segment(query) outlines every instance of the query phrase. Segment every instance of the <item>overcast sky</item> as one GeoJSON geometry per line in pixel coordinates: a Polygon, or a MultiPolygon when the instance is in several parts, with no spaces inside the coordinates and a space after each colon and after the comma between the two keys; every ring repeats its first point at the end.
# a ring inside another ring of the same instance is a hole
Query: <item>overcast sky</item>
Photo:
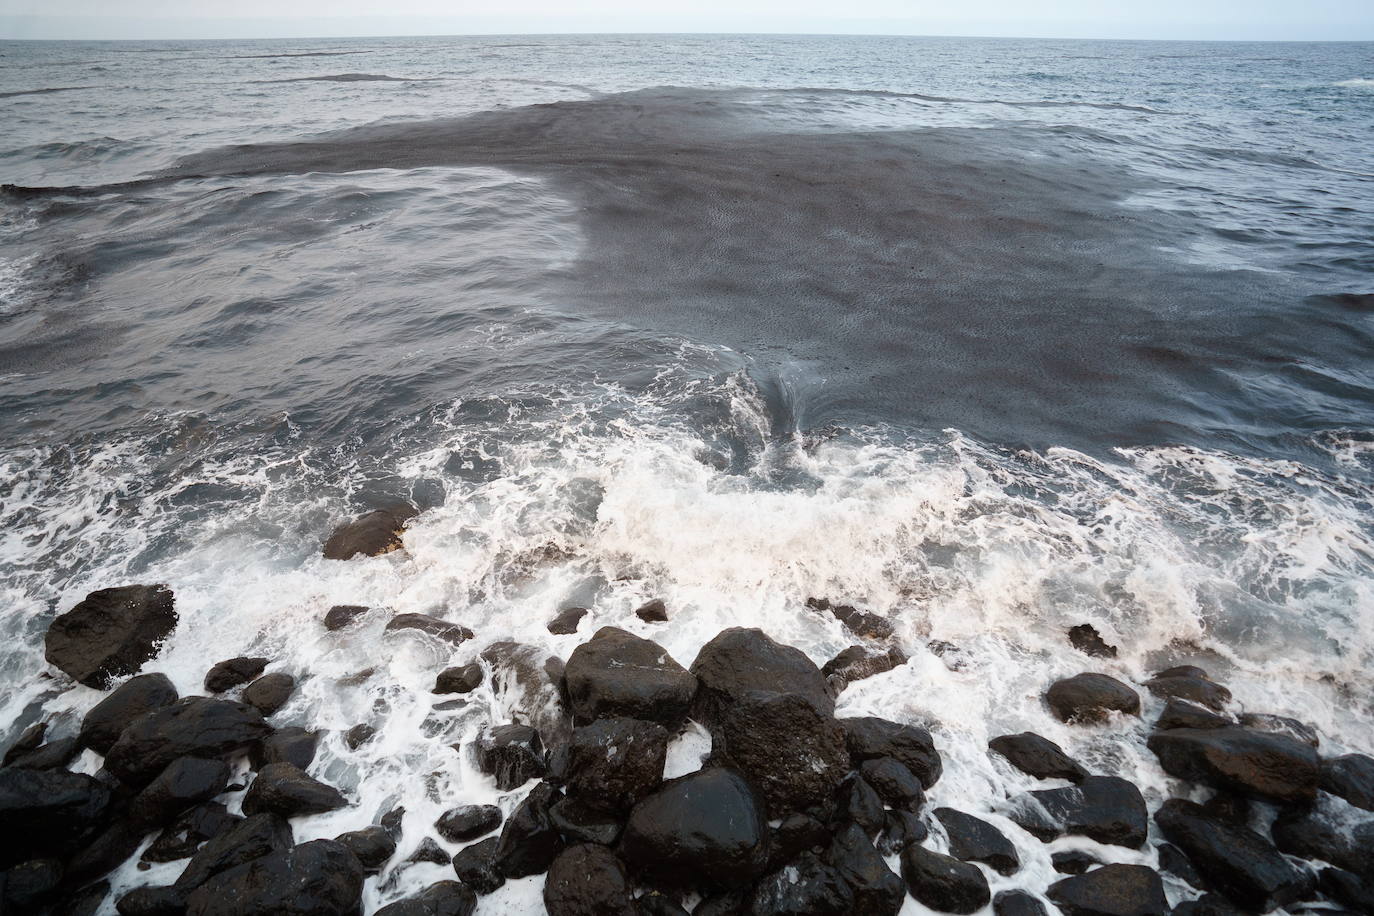
{"type": "Polygon", "coordinates": [[[0,38],[192,38],[315,37],[443,34],[594,32],[814,32],[1055,37],[1336,40],[1374,40],[1374,0],[1029,0],[698,0],[669,4],[640,0],[500,0],[213,0],[0,0],[0,38]]]}

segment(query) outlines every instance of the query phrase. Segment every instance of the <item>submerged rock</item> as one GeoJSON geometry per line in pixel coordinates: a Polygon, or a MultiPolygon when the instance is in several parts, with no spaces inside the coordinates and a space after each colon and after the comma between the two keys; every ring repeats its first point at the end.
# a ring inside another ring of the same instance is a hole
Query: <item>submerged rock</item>
{"type": "Polygon", "coordinates": [[[855,763],[889,756],[906,766],[920,781],[923,787],[928,790],[937,782],[942,772],[942,761],[929,732],[923,729],[874,717],[857,717],[837,719],[845,733],[847,749],[855,763]]]}
{"type": "Polygon", "coordinates": [[[415,613],[403,613],[393,617],[384,628],[386,632],[403,632],[410,631],[422,633],[441,641],[457,646],[474,637],[472,631],[465,627],[430,615],[415,613]]]}
{"type": "Polygon", "coordinates": [[[907,663],[908,659],[905,653],[898,647],[891,647],[885,650],[877,650],[861,645],[856,645],[843,650],[820,669],[827,679],[833,676],[841,677],[845,685],[883,673],[890,671],[907,663]]]}
{"type": "Polygon", "coordinates": [[[833,604],[826,598],[809,598],[805,604],[813,610],[830,613],[855,635],[864,638],[878,640],[888,639],[893,635],[894,627],[890,620],[880,615],[860,610],[850,605],[840,604],[833,604]]]}
{"type": "Polygon", "coordinates": [[[1136,716],[1140,710],[1139,696],[1133,689],[1115,678],[1099,673],[1084,673],[1053,683],[1046,694],[1046,700],[1051,710],[1061,721],[1070,722],[1098,723],[1106,721],[1112,711],[1136,716]]]}
{"type": "Polygon", "coordinates": [[[523,785],[531,779],[542,776],[546,771],[546,762],[543,745],[537,730],[525,725],[510,724],[483,729],[472,744],[479,769],[495,778],[497,788],[502,791],[510,791],[523,785]]]}
{"type": "Polygon", "coordinates": [[[930,850],[915,843],[906,847],[901,854],[902,876],[912,896],[920,903],[933,910],[967,916],[988,905],[992,896],[986,879],[979,867],[930,850]]]}
{"type": "Polygon", "coordinates": [[[471,916],[477,905],[477,897],[473,890],[458,881],[439,881],[419,893],[392,903],[376,911],[375,916],[471,916]]]}
{"type": "Polygon", "coordinates": [[[484,674],[480,665],[476,663],[470,663],[465,665],[447,668],[438,674],[432,692],[439,695],[468,693],[480,686],[484,678],[484,674]]]}
{"type": "Polygon", "coordinates": [[[183,757],[219,757],[245,748],[271,734],[272,730],[256,709],[241,703],[202,697],[189,697],[139,717],[125,728],[105,758],[105,767],[124,782],[136,786],[145,785],[176,759],[183,757]]]}
{"type": "Polygon", "coordinates": [[[717,712],[718,747],[713,749],[733,762],[760,791],[773,815],[806,808],[829,799],[850,768],[843,728],[827,713],[820,712],[808,698],[794,694],[752,690],[737,694],[731,703],[717,712]]]}
{"type": "Polygon", "coordinates": [[[326,630],[332,632],[340,630],[350,626],[369,611],[369,607],[356,605],[337,605],[332,607],[327,611],[323,621],[326,630]]]}
{"type": "Polygon", "coordinates": [[[748,910],[750,916],[792,916],[797,913],[818,916],[846,916],[855,906],[854,894],[838,870],[825,863],[814,853],[804,852],[792,862],[759,880],[749,897],[748,910]]]}
{"type": "Polygon", "coordinates": [[[245,657],[241,656],[216,663],[208,672],[204,680],[204,688],[211,693],[220,693],[245,684],[260,676],[270,659],[259,657],[245,657]]]}
{"type": "Polygon", "coordinates": [[[1085,623],[1070,627],[1067,632],[1070,643],[1077,650],[1091,657],[1104,658],[1116,658],[1118,654],[1117,647],[1106,643],[1097,629],[1090,624],[1085,623]]]}
{"type": "Polygon", "coordinates": [[[364,876],[363,867],[354,854],[341,844],[330,840],[314,840],[289,849],[271,853],[220,873],[192,892],[187,899],[187,916],[240,916],[245,913],[279,913],[294,916],[334,916],[356,913],[359,909],[364,876]]]}
{"type": "Polygon", "coordinates": [[[566,664],[566,685],[573,713],[579,720],[588,721],[604,716],[624,716],[655,722],[670,728],[677,727],[685,717],[697,688],[697,679],[680,665],[658,644],[613,627],[602,627],[591,639],[574,650],[566,664]]]}
{"type": "Polygon", "coordinates": [[[634,916],[635,912],[629,879],[621,862],[607,847],[591,844],[580,844],[568,848],[558,855],[550,866],[543,890],[543,899],[548,916],[634,916]]]}
{"type": "Polygon", "coordinates": [[[315,814],[346,807],[348,802],[338,790],[314,779],[290,763],[274,763],[266,766],[261,770],[243,798],[242,806],[245,814],[272,813],[287,817],[315,814]]]}
{"type": "Polygon", "coordinates": [[[1058,744],[1035,733],[1025,732],[1017,734],[999,736],[989,741],[989,748],[1002,756],[1015,767],[1023,772],[1041,779],[1060,778],[1079,783],[1089,772],[1066,754],[1058,744]]]}
{"type": "Polygon", "coordinates": [[[739,775],[724,768],[707,768],[671,781],[634,807],[621,842],[621,853],[629,863],[668,882],[698,888],[703,881],[718,886],[739,888],[759,875],[767,863],[767,826],[760,801],[746,781],[739,775]]]}
{"type": "Polygon", "coordinates": [[[415,508],[405,503],[368,512],[353,521],[338,525],[323,546],[322,554],[325,559],[338,560],[347,560],[359,555],[370,557],[380,555],[402,547],[402,533],[407,522],[419,513],[415,508]]]}
{"type": "Polygon", "coordinates": [[[10,767],[0,770],[0,870],[30,859],[49,856],[63,857],[73,852],[102,828],[111,809],[112,797],[109,788],[89,776],[60,770],[34,770],[10,767]]]}
{"type": "Polygon", "coordinates": [[[772,694],[796,696],[809,703],[820,717],[833,716],[834,702],[820,669],[800,650],[776,642],[758,628],[736,628],[725,629],[701,648],[690,670],[700,683],[698,699],[703,722],[713,725],[748,694],[772,694]]]}
{"type": "Polygon", "coordinates": [[[587,806],[611,813],[624,813],[658,787],[662,779],[669,736],[667,730],[655,723],[622,717],[607,717],[575,729],[567,746],[566,792],[587,806]]]}
{"type": "Polygon", "coordinates": [[[944,828],[949,841],[950,852],[954,857],[967,862],[979,862],[987,865],[1004,876],[1014,874],[1020,867],[1020,862],[1014,846],[999,830],[990,823],[961,811],[942,806],[933,812],[944,828]]]}
{"type": "Polygon", "coordinates": [[[494,805],[463,805],[444,812],[435,823],[435,827],[441,837],[450,842],[458,843],[471,840],[491,832],[501,825],[502,819],[501,809],[494,805]]]}
{"type": "Polygon", "coordinates": [[[1110,864],[1079,876],[1067,878],[1050,886],[1046,895],[1068,916],[1168,916],[1170,910],[1159,875],[1153,869],[1138,865],[1110,864]]]}
{"type": "Polygon", "coordinates": [[[1155,753],[1165,771],[1174,776],[1223,790],[1258,796],[1281,803],[1305,803],[1315,799],[1319,776],[1319,758],[1311,747],[1291,737],[1239,727],[1212,729],[1176,729],[1154,733],[1147,741],[1149,749],[1155,753]]]}
{"type": "Polygon", "coordinates": [[[85,686],[106,690],[114,678],[137,673],[144,663],[156,655],[162,642],[176,627],[178,620],[173,593],[165,585],[132,585],[95,591],[50,624],[45,639],[45,658],[51,664],[85,686]]]}
{"type": "Polygon", "coordinates": [[[560,611],[547,625],[548,631],[554,635],[569,635],[576,632],[582,619],[589,613],[589,609],[582,607],[569,607],[560,611]]]}
{"type": "Polygon", "coordinates": [[[1148,820],[1145,802],[1136,785],[1118,777],[1087,776],[1075,787],[1033,791],[1015,799],[1009,817],[1024,829],[1046,842],[1065,834],[1086,836],[1101,843],[1139,849],[1144,844],[1148,831],[1148,820]]]}

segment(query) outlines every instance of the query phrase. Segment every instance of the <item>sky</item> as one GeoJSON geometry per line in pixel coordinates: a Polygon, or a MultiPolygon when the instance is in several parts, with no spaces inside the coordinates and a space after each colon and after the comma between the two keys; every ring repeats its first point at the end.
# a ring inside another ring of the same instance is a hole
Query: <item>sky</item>
{"type": "Polygon", "coordinates": [[[198,0],[190,5],[183,0],[0,0],[0,38],[157,39],[607,32],[766,32],[1236,40],[1374,40],[1374,0],[1008,0],[696,0],[674,3],[633,0],[478,0],[198,0]]]}

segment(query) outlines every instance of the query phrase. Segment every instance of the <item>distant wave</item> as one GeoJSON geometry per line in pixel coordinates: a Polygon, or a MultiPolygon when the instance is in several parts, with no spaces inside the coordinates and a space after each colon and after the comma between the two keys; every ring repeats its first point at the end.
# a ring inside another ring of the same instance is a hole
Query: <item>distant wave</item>
{"type": "Polygon", "coordinates": [[[55,87],[5,92],[0,92],[0,98],[7,98],[28,95],[52,93],[90,89],[100,87],[82,86],[75,86],[73,87],[55,87]]]}
{"type": "Polygon", "coordinates": [[[1016,107],[1080,107],[1107,110],[1118,110],[1152,114],[1175,114],[1168,111],[1143,106],[1109,102],[1084,102],[1080,101],[981,99],[941,96],[920,93],[875,89],[851,89],[820,87],[799,87],[780,91],[875,97],[908,98],[925,101],[965,104],[998,104],[1016,107]]]}
{"type": "Polygon", "coordinates": [[[1335,83],[1334,85],[1338,87],[1357,88],[1374,88],[1374,79],[1364,78],[1354,78],[1335,83]]]}
{"type": "Polygon", "coordinates": [[[348,82],[365,82],[369,81],[392,82],[419,82],[430,81],[425,78],[416,78],[398,77],[380,74],[358,73],[344,73],[316,76],[287,78],[271,80],[256,80],[255,83],[286,83],[308,81],[348,82]]]}
{"type": "Polygon", "coordinates": [[[266,59],[341,56],[372,53],[366,50],[352,50],[350,51],[320,51],[298,52],[286,52],[270,54],[236,55],[227,56],[220,59],[266,59]]]}

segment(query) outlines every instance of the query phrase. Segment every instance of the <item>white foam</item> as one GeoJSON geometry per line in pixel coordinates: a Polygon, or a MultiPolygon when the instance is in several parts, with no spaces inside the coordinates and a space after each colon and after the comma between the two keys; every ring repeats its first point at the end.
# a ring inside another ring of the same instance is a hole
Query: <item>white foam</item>
{"type": "Polygon", "coordinates": [[[1354,78],[1336,82],[1335,86],[1347,88],[1374,88],[1374,79],[1362,78],[1354,78]]]}

